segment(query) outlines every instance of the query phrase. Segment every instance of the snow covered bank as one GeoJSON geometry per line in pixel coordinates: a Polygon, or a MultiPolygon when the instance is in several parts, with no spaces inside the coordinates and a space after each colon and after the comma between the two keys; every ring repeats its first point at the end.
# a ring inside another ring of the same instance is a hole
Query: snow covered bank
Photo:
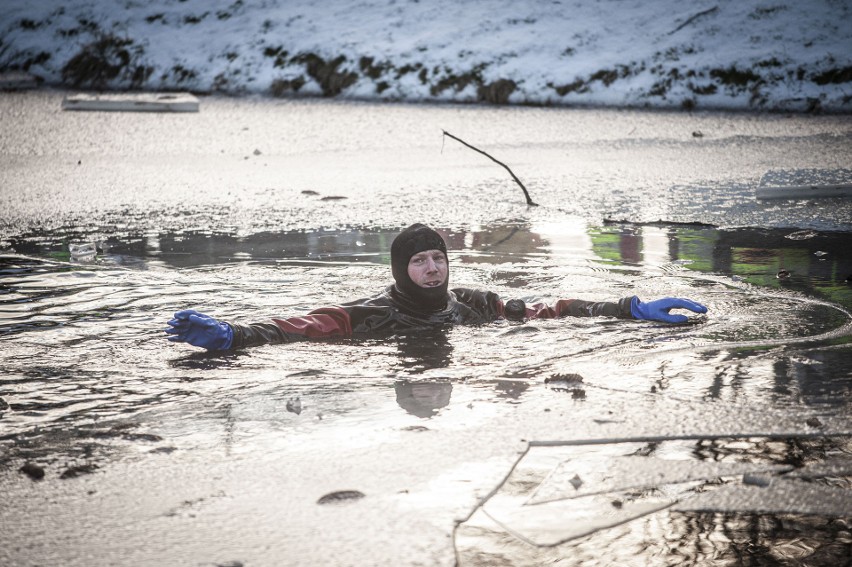
{"type": "Polygon", "coordinates": [[[367,99],[569,105],[584,104],[630,106],[850,112],[852,101],[852,4],[843,0],[823,0],[814,2],[713,0],[687,3],[676,0],[535,1],[373,0],[281,0],[213,2],[206,0],[167,0],[106,2],[94,0],[6,0],[0,19],[0,71],[25,70],[50,84],[85,89],[177,89],[201,92],[258,93],[276,96],[330,96],[367,99]]]}

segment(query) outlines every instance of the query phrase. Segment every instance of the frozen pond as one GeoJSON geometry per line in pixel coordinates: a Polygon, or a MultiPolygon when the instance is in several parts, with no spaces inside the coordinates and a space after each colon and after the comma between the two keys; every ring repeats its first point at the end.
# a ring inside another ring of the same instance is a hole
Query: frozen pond
{"type": "Polygon", "coordinates": [[[844,175],[852,162],[850,117],[669,113],[203,99],[200,115],[61,113],[61,93],[43,92],[0,97],[0,207],[0,345],[4,370],[0,379],[0,564],[360,565],[629,564],[801,561],[813,565],[836,565],[850,555],[852,494],[852,286],[852,206],[849,199],[758,201],[753,192],[767,172],[784,170],[809,178],[844,175]],[[219,355],[166,342],[161,332],[172,312],[189,306],[225,319],[253,322],[371,295],[390,282],[389,243],[402,227],[421,220],[441,231],[449,248],[451,287],[478,287],[527,300],[689,297],[710,307],[686,325],[603,319],[568,319],[454,328],[426,335],[267,346],[219,355]],[[541,206],[529,208],[503,169],[440,135],[445,128],[511,165],[541,206]],[[19,471],[26,463],[45,471],[41,481],[19,471]]]}

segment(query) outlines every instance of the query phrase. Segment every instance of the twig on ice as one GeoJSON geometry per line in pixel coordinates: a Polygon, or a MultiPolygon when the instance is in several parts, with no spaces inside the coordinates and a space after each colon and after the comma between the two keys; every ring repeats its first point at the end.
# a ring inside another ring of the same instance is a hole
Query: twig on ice
{"type": "Polygon", "coordinates": [[[482,150],[477,148],[455,136],[446,131],[443,131],[443,135],[451,138],[459,142],[465,146],[474,150],[475,151],[484,155],[493,161],[506,169],[515,181],[522,189],[526,199],[527,204],[531,206],[537,206],[537,203],[532,201],[526,188],[523,184],[507,165],[501,162],[482,150]]]}

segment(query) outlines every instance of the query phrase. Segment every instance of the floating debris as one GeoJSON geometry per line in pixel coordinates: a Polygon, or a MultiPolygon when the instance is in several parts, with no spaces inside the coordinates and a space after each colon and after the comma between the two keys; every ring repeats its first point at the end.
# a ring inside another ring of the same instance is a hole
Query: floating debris
{"type": "Polygon", "coordinates": [[[779,270],[775,277],[780,280],[788,279],[791,277],[791,273],[787,270],[783,269],[779,270]]]}
{"type": "Polygon", "coordinates": [[[705,135],[700,131],[697,130],[692,132],[692,136],[695,138],[701,138],[705,135]]]}
{"type": "Polygon", "coordinates": [[[321,497],[316,503],[322,505],[340,503],[361,499],[365,496],[362,492],[355,490],[345,490],[341,491],[337,491],[329,493],[321,497]]]}
{"type": "Polygon", "coordinates": [[[259,149],[255,149],[253,153],[253,155],[258,156],[262,155],[262,153],[259,149]]]}
{"type": "Polygon", "coordinates": [[[827,253],[829,252],[821,251],[817,251],[813,254],[816,255],[818,257],[823,257],[829,254],[827,253]]]}
{"type": "Polygon", "coordinates": [[[86,242],[88,243],[74,244],[69,244],[69,250],[72,260],[83,261],[93,260],[97,253],[97,245],[93,242],[86,242]]]}
{"type": "Polygon", "coordinates": [[[344,196],[325,196],[327,197],[323,197],[319,200],[324,201],[333,201],[344,200],[348,198],[344,196]]]}
{"type": "Polygon", "coordinates": [[[316,191],[310,190],[304,190],[300,193],[304,195],[315,196],[319,195],[320,194],[316,191]]]}
{"type": "Polygon", "coordinates": [[[62,110],[143,112],[199,112],[199,100],[193,95],[189,93],[102,93],[100,94],[78,94],[66,96],[62,102],[62,110]]]}

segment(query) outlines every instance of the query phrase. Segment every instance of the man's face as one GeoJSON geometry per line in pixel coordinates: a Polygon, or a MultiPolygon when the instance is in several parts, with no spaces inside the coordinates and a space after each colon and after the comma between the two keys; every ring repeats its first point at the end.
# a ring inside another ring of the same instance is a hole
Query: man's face
{"type": "Polygon", "coordinates": [[[410,258],[408,266],[408,274],[412,281],[419,286],[425,288],[441,286],[447,280],[448,272],[448,266],[446,257],[441,250],[433,249],[421,252],[414,255],[410,258]]]}

